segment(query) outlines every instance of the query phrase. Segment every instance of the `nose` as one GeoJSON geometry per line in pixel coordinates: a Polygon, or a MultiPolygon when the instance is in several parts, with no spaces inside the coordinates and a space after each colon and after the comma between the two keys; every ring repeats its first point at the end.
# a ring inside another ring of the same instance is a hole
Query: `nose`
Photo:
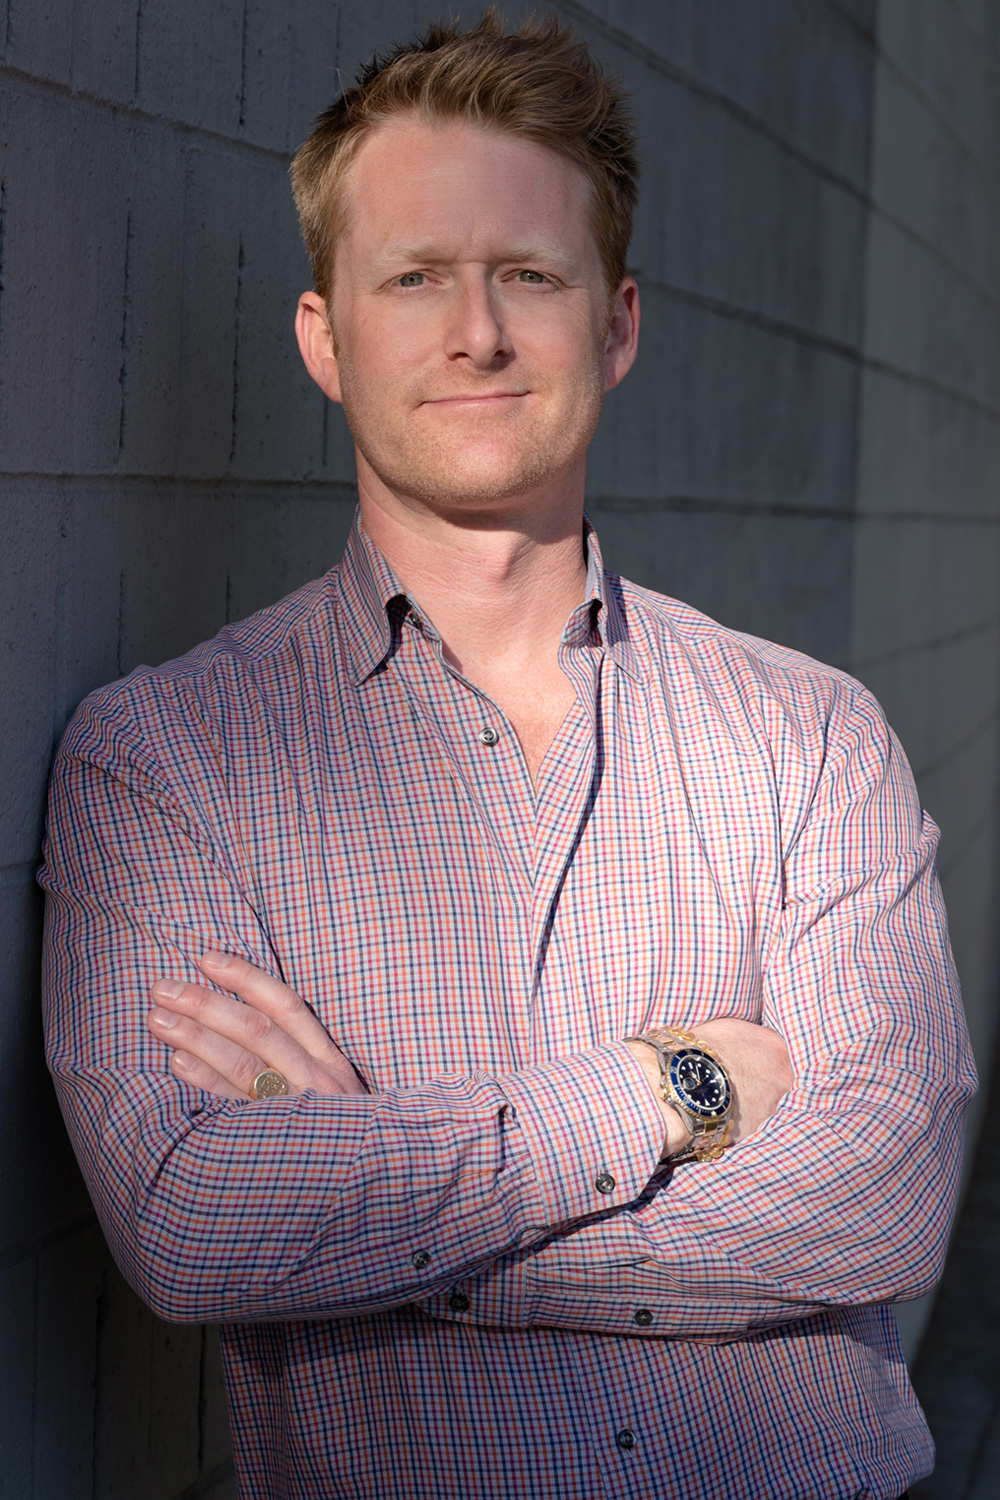
{"type": "Polygon", "coordinates": [[[505,322],[502,298],[485,269],[470,272],[459,279],[451,302],[450,317],[446,339],[446,352],[450,360],[469,360],[477,368],[485,370],[507,361],[512,351],[511,341],[505,322]]]}

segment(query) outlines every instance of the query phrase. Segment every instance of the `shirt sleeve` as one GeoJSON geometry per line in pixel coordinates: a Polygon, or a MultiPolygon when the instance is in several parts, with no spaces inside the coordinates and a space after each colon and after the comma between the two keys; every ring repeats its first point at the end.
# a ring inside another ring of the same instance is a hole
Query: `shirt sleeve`
{"type": "Polygon", "coordinates": [[[778,933],[763,963],[761,1021],[784,1035],[797,1080],[772,1119],[716,1163],[688,1164],[655,1177],[635,1201],[581,1225],[571,1226],[485,1270],[468,1289],[469,1318],[653,1337],[729,1340],[836,1306],[913,1298],[927,1291],[940,1275],[959,1184],[964,1118],[976,1079],[935,866],[937,829],[920,809],[906,759],[874,700],[862,691],[853,703],[785,859],[785,900],[778,933]]]}
{"type": "Polygon", "coordinates": [[[258,1103],[226,1101],[183,1084],[168,1071],[169,1052],[147,1032],[150,984],[160,974],[206,984],[194,960],[208,948],[224,948],[281,979],[281,967],[255,906],[251,852],[218,833],[226,810],[189,796],[168,777],[119,694],[86,704],[66,734],[54,767],[42,883],[47,892],[44,992],[48,1055],[66,1122],[101,1222],[120,1266],[135,1289],[163,1317],[177,1321],[232,1321],[352,1315],[416,1300],[477,1272],[491,1260],[551,1235],[556,1227],[636,1198],[653,1172],[663,1134],[659,1112],[631,1075],[632,1108],[624,1108],[615,1048],[598,1049],[577,1059],[578,1079],[593,1102],[583,1119],[561,1121],[553,1105],[563,1081],[557,1064],[523,1075],[525,1098],[575,1144],[554,1164],[529,1144],[514,1096],[490,1075],[451,1076],[372,1097],[304,1095],[258,1103]]]}

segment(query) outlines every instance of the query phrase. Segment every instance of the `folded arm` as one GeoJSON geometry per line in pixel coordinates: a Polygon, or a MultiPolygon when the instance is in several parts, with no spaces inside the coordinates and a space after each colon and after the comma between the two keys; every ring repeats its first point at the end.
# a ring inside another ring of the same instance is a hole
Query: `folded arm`
{"type": "Polygon", "coordinates": [[[829,757],[807,815],[789,843],[783,921],[764,964],[762,1020],[788,1041],[796,1083],[761,1130],[713,1164],[684,1166],[652,1186],[639,1202],[600,1220],[570,1228],[482,1273],[465,1292],[481,1320],[696,1338],[732,1338],[833,1306],[913,1298],[927,1291],[940,1276],[959,1183],[964,1119],[976,1080],[935,866],[937,829],[920,810],[906,761],[873,700],[862,693],[829,757]]]}
{"type": "Polygon", "coordinates": [[[314,1078],[300,1095],[255,1104],[195,1087],[170,1070],[170,1050],[147,1027],[153,981],[164,976],[205,988],[198,956],[220,948],[280,981],[282,968],[258,912],[252,873],[235,836],[215,837],[226,810],[188,804],[122,710],[113,722],[69,732],[54,769],[43,883],[48,893],[44,989],[48,1054],[66,1120],[103,1226],[123,1271],[156,1312],[175,1320],[249,1320],[354,1314],[414,1301],[577,1219],[636,1198],[655,1169],[663,1138],[663,1121],[631,1053],[616,1043],[520,1073],[517,1107],[500,1080],[483,1073],[442,1077],[408,1089],[317,1093],[314,1078]],[[542,1113],[574,1146],[557,1164],[533,1153],[520,1112],[542,1113]],[[570,1075],[591,1101],[584,1117],[565,1107],[570,1075]]]}
{"type": "Polygon", "coordinates": [[[790,857],[786,921],[766,967],[763,1019],[789,1040],[798,1082],[771,1122],[719,1162],[656,1176],[665,1124],[638,1059],[621,1041],[507,1076],[455,1076],[369,1097],[346,1070],[336,1092],[318,1093],[315,1079],[292,1080],[304,1093],[257,1104],[208,1092],[170,1072],[168,1048],[146,1029],[151,985],[161,975],[204,987],[197,955],[220,947],[281,980],[246,872],[212,837],[212,825],[165,784],[136,740],[113,761],[62,752],[55,776],[45,884],[50,892],[46,990],[51,1063],[85,1174],[122,1267],[154,1308],[172,1319],[250,1319],[349,1314],[416,1300],[437,1314],[518,1325],[537,1323],[656,1335],[724,1337],[802,1316],[828,1303],[916,1295],[938,1271],[956,1179],[962,1111],[973,1082],[933,871],[933,832],[900,826],[898,766],[873,779],[834,768],[790,857]],[[858,827],[867,829],[868,866],[858,861],[858,827]],[[457,1314],[451,1300],[457,1285],[471,1305],[457,1314]],[[172,891],[170,916],[157,893],[172,891]]]}

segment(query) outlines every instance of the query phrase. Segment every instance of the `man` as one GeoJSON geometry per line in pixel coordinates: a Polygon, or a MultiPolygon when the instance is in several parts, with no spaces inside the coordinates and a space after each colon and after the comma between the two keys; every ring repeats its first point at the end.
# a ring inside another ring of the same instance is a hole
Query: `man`
{"type": "Polygon", "coordinates": [[[871,698],[844,676],[606,574],[583,512],[585,455],[605,392],[624,378],[635,354],[639,295],[624,269],[636,174],[623,102],[572,36],[552,25],[507,34],[493,16],[465,35],[439,30],[365,75],[323,119],[295,162],[295,185],[317,284],[299,303],[297,335],[310,374],[345,410],[357,447],[360,515],[340,569],[158,671],[142,669],[85,702],[59,750],[43,879],[50,896],[47,975],[50,1058],[82,1164],[122,1270],[165,1318],[221,1321],[242,1497],[271,1497],[895,1497],[931,1464],[930,1442],[904,1372],[888,1301],[924,1292],[939,1272],[957,1178],[962,1113],[974,1083],[934,871],[935,829],[920,813],[904,758],[871,698]]]}

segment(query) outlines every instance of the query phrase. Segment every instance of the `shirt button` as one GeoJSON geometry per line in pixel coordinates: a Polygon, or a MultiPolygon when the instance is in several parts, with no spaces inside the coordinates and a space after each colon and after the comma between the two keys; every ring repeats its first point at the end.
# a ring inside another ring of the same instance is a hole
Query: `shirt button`
{"type": "Polygon", "coordinates": [[[487,726],[482,728],[479,734],[480,741],[487,747],[491,747],[498,743],[499,737],[499,732],[493,727],[487,726]]]}
{"type": "Polygon", "coordinates": [[[411,1257],[411,1264],[418,1269],[422,1269],[426,1267],[430,1264],[431,1258],[430,1254],[425,1250],[420,1250],[413,1253],[411,1257]]]}
{"type": "Polygon", "coordinates": [[[450,1297],[449,1302],[449,1306],[452,1311],[458,1313],[467,1312],[471,1304],[469,1299],[464,1293],[453,1293],[450,1297]]]}
{"type": "Polygon", "coordinates": [[[649,1310],[644,1308],[636,1311],[634,1318],[634,1322],[641,1327],[647,1327],[651,1325],[653,1321],[653,1313],[649,1310]]]}
{"type": "Polygon", "coordinates": [[[625,1428],[616,1433],[616,1442],[621,1449],[627,1451],[633,1449],[636,1445],[637,1439],[634,1433],[631,1429],[625,1428]]]}
{"type": "Polygon", "coordinates": [[[598,1192],[605,1194],[612,1192],[616,1186],[615,1179],[609,1172],[605,1171],[598,1175],[594,1185],[598,1192]]]}

